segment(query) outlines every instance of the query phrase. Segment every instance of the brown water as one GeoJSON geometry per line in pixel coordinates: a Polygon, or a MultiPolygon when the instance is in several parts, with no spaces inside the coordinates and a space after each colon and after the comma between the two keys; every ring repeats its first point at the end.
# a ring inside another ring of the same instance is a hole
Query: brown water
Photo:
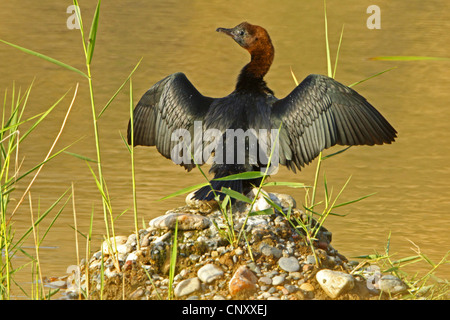
{"type": "MultiPolygon", "coordinates": [[[[349,200],[375,192],[374,196],[339,211],[346,218],[330,217],[325,224],[333,233],[333,246],[348,257],[383,251],[391,231],[391,252],[398,258],[414,255],[412,241],[436,263],[449,249],[450,202],[448,157],[450,153],[449,107],[450,61],[382,62],[367,59],[378,55],[415,55],[449,57],[450,2],[440,1],[376,1],[381,10],[381,30],[368,30],[366,9],[373,1],[336,1],[328,0],[329,36],[334,57],[342,25],[345,29],[336,78],[347,85],[392,67],[397,69],[354,87],[379,109],[399,132],[399,138],[394,144],[380,147],[356,147],[323,163],[329,183],[336,192],[351,175],[351,181],[341,200],[349,200]]],[[[295,87],[289,71],[291,67],[300,80],[312,72],[326,74],[322,1],[199,1],[141,1],[125,3],[103,1],[99,29],[93,63],[93,72],[97,109],[101,110],[142,56],[142,63],[133,78],[134,103],[153,84],[168,74],[182,70],[204,95],[219,97],[232,92],[237,74],[250,57],[228,38],[215,32],[216,27],[231,27],[245,20],[266,27],[276,48],[275,60],[266,80],[278,97],[283,97],[295,87]]],[[[80,86],[76,102],[57,147],[61,148],[80,139],[69,151],[96,158],[87,83],[81,76],[39,59],[0,44],[0,89],[11,91],[13,81],[24,90],[35,78],[26,116],[42,112],[68,91],[68,95],[43,124],[22,144],[23,172],[44,159],[59,129],[78,81],[80,86]]],[[[0,38],[48,55],[84,70],[84,61],[79,32],[66,27],[68,1],[22,1],[0,2],[0,38]]],[[[100,197],[86,163],[64,153],[45,166],[31,190],[34,214],[45,211],[73,183],[75,187],[75,206],[79,231],[88,233],[90,213],[94,210],[94,251],[105,233],[100,197]]],[[[128,235],[133,229],[130,158],[119,134],[126,134],[129,108],[128,85],[117,97],[99,122],[104,172],[115,216],[129,210],[115,221],[115,232],[128,235]]],[[[188,173],[158,154],[154,148],[136,148],[136,156],[139,220],[146,224],[150,219],[184,203],[183,196],[158,203],[159,198],[183,188],[204,181],[198,170],[188,173]]],[[[43,275],[56,276],[64,274],[67,266],[76,263],[75,237],[72,205],[70,201],[43,242],[40,255],[43,275]]],[[[278,181],[313,182],[315,163],[296,175],[283,169],[271,179],[278,181]]],[[[30,225],[30,208],[27,199],[13,219],[18,238],[30,225]]],[[[90,25],[96,2],[84,0],[81,4],[85,27],[90,25]]],[[[292,194],[300,205],[304,198],[304,190],[275,189],[292,194]]],[[[17,202],[26,186],[25,180],[13,196],[17,202]]],[[[23,282],[30,281],[31,265],[24,268],[23,282]]],[[[446,265],[438,274],[446,278],[450,277],[450,268],[446,265]]],[[[41,237],[56,211],[40,227],[41,237]]],[[[80,237],[80,252],[84,255],[84,241],[80,237]]],[[[16,258],[16,266],[29,260],[16,258]]],[[[413,267],[423,272],[424,264],[413,267]]]]}

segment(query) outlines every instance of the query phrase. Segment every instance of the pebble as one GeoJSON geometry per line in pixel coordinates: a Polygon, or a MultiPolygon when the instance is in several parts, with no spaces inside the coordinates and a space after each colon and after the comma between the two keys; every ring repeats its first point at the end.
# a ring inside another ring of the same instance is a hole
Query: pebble
{"type": "Polygon", "coordinates": [[[145,294],[145,292],[143,288],[139,288],[137,289],[133,292],[130,294],[129,298],[132,300],[137,300],[142,298],[145,294]]]}
{"type": "Polygon", "coordinates": [[[298,290],[297,286],[289,284],[285,284],[287,285],[284,285],[284,287],[288,292],[289,293],[293,293],[298,290]]]}
{"type": "Polygon", "coordinates": [[[305,263],[311,265],[315,265],[316,263],[316,261],[314,255],[308,255],[305,260],[305,263]]]}
{"type": "Polygon", "coordinates": [[[307,292],[313,292],[315,290],[313,285],[309,283],[305,282],[300,285],[300,289],[307,292]]]}
{"type": "Polygon", "coordinates": [[[272,283],[272,279],[269,277],[264,276],[264,277],[259,278],[259,280],[258,281],[262,283],[267,285],[271,285],[272,283]]]}
{"type": "Polygon", "coordinates": [[[130,245],[127,244],[128,237],[126,236],[115,236],[117,237],[112,237],[108,240],[104,240],[102,244],[102,251],[104,255],[110,255],[114,253],[122,253],[122,254],[131,252],[132,249],[130,245]]]}
{"type": "Polygon", "coordinates": [[[380,290],[386,293],[391,294],[395,294],[400,293],[406,290],[407,288],[403,281],[396,277],[392,275],[383,275],[379,280],[378,285],[380,290]]]}
{"type": "Polygon", "coordinates": [[[280,285],[285,281],[285,275],[280,275],[278,276],[274,276],[272,280],[272,284],[275,286],[280,285]]]}
{"type": "Polygon", "coordinates": [[[229,283],[229,291],[232,297],[238,294],[248,294],[253,292],[257,290],[256,284],[258,280],[254,273],[244,266],[240,266],[236,271],[231,279],[229,283]]]}
{"type": "Polygon", "coordinates": [[[149,227],[157,229],[167,229],[174,230],[176,225],[176,221],[178,220],[178,230],[201,230],[207,228],[212,224],[209,218],[197,214],[179,213],[168,213],[168,214],[152,219],[149,223],[149,227]]]}
{"type": "MultiPolygon", "coordinates": [[[[253,207],[253,212],[265,210],[271,208],[271,206],[264,197],[266,197],[271,198],[269,194],[266,192],[262,190],[261,189],[256,200],[253,207]]],[[[253,188],[247,195],[247,197],[253,199],[257,193],[257,189],[253,188]]]]}
{"type": "Polygon", "coordinates": [[[219,267],[213,264],[206,264],[198,270],[197,275],[200,280],[204,283],[208,284],[222,277],[224,274],[223,270],[219,267]]]}
{"type": "Polygon", "coordinates": [[[174,290],[174,293],[176,297],[182,297],[190,294],[200,290],[201,288],[201,283],[198,277],[194,277],[194,278],[187,279],[182,281],[178,283],[174,290]]]}
{"type": "Polygon", "coordinates": [[[186,198],[185,201],[188,207],[191,207],[196,209],[201,213],[202,213],[206,214],[211,212],[218,207],[218,205],[216,201],[203,201],[195,199],[194,196],[196,191],[192,191],[194,192],[189,193],[186,198]]]}
{"type": "Polygon", "coordinates": [[[333,271],[328,269],[323,269],[316,273],[316,279],[319,284],[328,296],[332,298],[336,298],[340,295],[350,290],[354,287],[354,279],[352,275],[345,273],[337,271],[333,271]]]}
{"type": "Polygon", "coordinates": [[[278,260],[278,263],[279,267],[285,271],[290,272],[295,272],[299,270],[300,268],[299,262],[298,262],[297,258],[290,256],[292,257],[283,257],[278,260]]]}
{"type": "Polygon", "coordinates": [[[262,245],[262,247],[260,250],[263,255],[275,258],[275,259],[279,259],[282,255],[282,251],[280,249],[273,247],[269,245],[262,245]]]}

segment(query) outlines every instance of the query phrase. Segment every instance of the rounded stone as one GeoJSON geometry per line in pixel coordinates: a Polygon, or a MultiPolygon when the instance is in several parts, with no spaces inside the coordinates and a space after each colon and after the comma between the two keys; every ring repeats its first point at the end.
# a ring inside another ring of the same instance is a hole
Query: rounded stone
{"type": "Polygon", "coordinates": [[[125,254],[131,252],[131,246],[127,244],[128,237],[126,236],[115,236],[117,237],[112,237],[108,240],[103,241],[102,246],[102,251],[104,255],[109,255],[115,253],[120,253],[125,254]]]}
{"type": "Polygon", "coordinates": [[[204,283],[208,284],[222,277],[224,274],[223,270],[219,267],[213,264],[207,264],[199,269],[197,273],[198,278],[204,283]]]}
{"type": "Polygon", "coordinates": [[[257,287],[256,286],[257,280],[258,280],[254,273],[244,266],[242,266],[237,269],[229,283],[229,291],[232,297],[238,294],[249,293],[256,291],[257,287]]]}
{"type": "Polygon", "coordinates": [[[300,267],[299,263],[297,259],[297,258],[290,256],[292,257],[283,257],[278,260],[278,263],[279,267],[285,271],[290,272],[294,272],[299,271],[300,267]]]}
{"type": "Polygon", "coordinates": [[[313,292],[314,290],[314,286],[312,284],[305,282],[300,285],[300,289],[307,292],[313,292]]]}
{"type": "Polygon", "coordinates": [[[385,275],[380,278],[380,279],[378,283],[379,287],[380,290],[387,293],[392,294],[396,294],[405,291],[407,288],[405,284],[404,284],[402,280],[392,275],[385,275]]]}
{"type": "Polygon", "coordinates": [[[278,276],[274,276],[272,280],[272,284],[275,286],[280,285],[285,281],[285,276],[283,275],[276,275],[278,276]]]}
{"type": "Polygon", "coordinates": [[[196,191],[192,191],[194,192],[189,193],[186,198],[185,201],[188,206],[196,209],[201,213],[207,214],[210,213],[218,208],[218,203],[214,200],[209,201],[199,200],[194,198],[196,191]]]}
{"type": "Polygon", "coordinates": [[[258,281],[262,283],[267,285],[271,285],[272,283],[272,279],[266,276],[259,278],[259,280],[258,281]]]}
{"type": "Polygon", "coordinates": [[[340,295],[350,290],[354,287],[354,279],[352,275],[345,273],[337,271],[333,271],[328,269],[323,269],[316,273],[316,279],[321,287],[328,296],[332,298],[336,298],[340,295]]]}
{"type": "Polygon", "coordinates": [[[272,257],[276,259],[280,258],[282,256],[282,252],[280,249],[273,247],[269,245],[263,245],[261,249],[261,253],[266,256],[272,257]]]}
{"type": "Polygon", "coordinates": [[[186,231],[187,230],[201,230],[207,228],[212,224],[209,218],[199,215],[195,214],[181,213],[170,213],[153,219],[149,222],[149,226],[156,229],[167,229],[174,230],[178,220],[178,229],[186,231]]]}
{"type": "Polygon", "coordinates": [[[182,297],[188,295],[197,291],[201,289],[201,283],[199,279],[200,278],[195,277],[193,278],[187,279],[180,282],[176,287],[174,291],[175,296],[178,297],[182,297]]]}

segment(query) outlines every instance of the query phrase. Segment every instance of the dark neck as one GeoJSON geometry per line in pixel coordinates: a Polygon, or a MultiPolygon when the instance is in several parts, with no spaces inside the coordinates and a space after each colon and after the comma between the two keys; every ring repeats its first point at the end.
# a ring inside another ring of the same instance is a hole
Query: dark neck
{"type": "Polygon", "coordinates": [[[257,50],[251,51],[251,61],[242,69],[237,81],[236,90],[239,91],[252,91],[263,92],[273,94],[273,92],[267,87],[265,82],[264,77],[269,70],[273,60],[274,55],[274,51],[272,46],[270,46],[269,50],[257,50]]]}

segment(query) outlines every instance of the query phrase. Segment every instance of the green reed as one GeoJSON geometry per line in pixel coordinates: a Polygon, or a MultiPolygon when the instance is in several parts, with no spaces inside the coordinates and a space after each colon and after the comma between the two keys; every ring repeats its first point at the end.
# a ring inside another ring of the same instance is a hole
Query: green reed
{"type": "Polygon", "coordinates": [[[450,264],[449,255],[450,257],[450,250],[436,263],[423,252],[418,245],[409,240],[412,245],[411,249],[414,253],[413,255],[401,258],[395,258],[396,254],[391,252],[391,233],[389,233],[384,252],[379,252],[375,250],[374,253],[355,257],[357,259],[362,259],[358,266],[353,269],[352,273],[364,277],[363,268],[367,265],[378,265],[382,274],[392,274],[399,278],[405,283],[407,287],[406,291],[400,294],[398,298],[406,300],[448,300],[450,297],[450,282],[446,279],[442,279],[436,276],[436,272],[450,264]],[[416,264],[426,264],[424,270],[429,270],[421,273],[417,272],[412,274],[407,272],[404,268],[416,264]]]}
{"type": "MultiPolygon", "coordinates": [[[[26,48],[0,39],[1,42],[26,53],[62,67],[67,70],[82,76],[87,82],[89,93],[96,154],[96,160],[92,160],[82,155],[66,152],[86,162],[88,168],[91,172],[98,188],[102,201],[103,214],[107,241],[115,238],[113,210],[112,211],[111,200],[108,193],[105,177],[103,173],[101,153],[101,138],[99,132],[99,122],[102,116],[131,77],[141,62],[139,61],[122,84],[98,113],[97,111],[94,81],[91,68],[95,49],[98,28],[100,17],[101,0],[98,1],[94,14],[88,37],[87,38],[79,6],[78,1],[74,0],[76,14],[80,27],[80,32],[84,54],[86,71],[84,72],[70,65],[35,51],[26,48]],[[90,162],[96,163],[96,171],[90,166],[90,162]]],[[[8,137],[10,142],[19,136],[7,122],[5,129],[5,119],[3,119],[1,142],[8,137]],[[9,136],[5,135],[8,128],[9,136]]],[[[4,151],[5,154],[4,161],[8,169],[12,153],[21,141],[17,140],[17,143],[4,151]]],[[[134,209],[135,230],[137,238],[137,242],[139,247],[138,219],[136,207],[136,199],[134,195],[133,201],[134,209]]],[[[13,112],[10,121],[13,125],[18,123],[17,118],[24,112],[13,112]]],[[[4,204],[8,202],[9,191],[2,200],[2,214],[7,211],[3,211],[4,204]]],[[[31,127],[34,128],[52,110],[48,110],[45,114],[41,115],[42,118],[31,127]]],[[[8,288],[10,287],[10,278],[6,277],[5,282],[8,288]]],[[[135,185],[134,176],[134,162],[132,159],[133,179],[133,186],[135,185]]],[[[12,232],[2,227],[2,233],[12,232]]],[[[9,226],[3,218],[2,222],[4,227],[9,226]]],[[[20,139],[24,138],[31,132],[26,132],[20,139]]],[[[17,205],[11,216],[13,216],[18,207],[17,205]]],[[[10,264],[7,263],[5,268],[10,268],[10,264]]],[[[5,175],[10,187],[11,183],[5,175]]],[[[130,91],[130,101],[132,100],[132,95],[130,91]]],[[[135,187],[133,187],[133,194],[135,194],[135,187]]],[[[34,170],[39,169],[40,164],[34,170]]],[[[20,202],[25,198],[24,194],[20,202]]],[[[114,264],[118,267],[118,261],[114,264]]],[[[132,158],[133,160],[133,154],[130,150],[132,158]]],[[[2,177],[4,171],[2,166],[2,177]]],[[[65,151],[68,147],[59,152],[65,151]]],[[[44,163],[50,160],[49,157],[44,163]]],[[[130,80],[130,90],[132,89],[130,80]]],[[[3,192],[3,183],[2,185],[2,194],[3,192]]],[[[112,246],[116,246],[115,242],[112,246]]]]}
{"type": "Polygon", "coordinates": [[[28,136],[32,135],[34,131],[61,102],[66,94],[57,101],[44,112],[25,119],[24,116],[33,82],[22,95],[20,88],[17,93],[14,83],[12,87],[10,107],[8,110],[8,92],[5,91],[2,110],[2,124],[0,134],[0,164],[1,168],[0,175],[1,192],[0,201],[0,250],[2,254],[0,258],[0,299],[10,299],[13,283],[17,286],[22,293],[29,296],[27,291],[14,280],[17,273],[30,264],[33,270],[32,281],[36,280],[32,288],[30,297],[36,299],[47,299],[56,292],[50,290],[46,295],[43,285],[39,256],[39,247],[45,238],[66,205],[69,198],[64,202],[64,198],[67,197],[68,192],[63,193],[48,209],[42,212],[39,204],[36,220],[32,204],[31,188],[45,164],[49,162],[68,148],[68,146],[54,153],[54,148],[63,130],[77,93],[76,90],[59,132],[46,156],[43,161],[35,165],[30,169],[24,171],[20,147],[28,136]],[[30,207],[30,221],[31,225],[18,239],[13,225],[15,214],[22,214],[21,207],[28,196],[30,207]],[[63,204],[42,234],[39,231],[39,226],[44,219],[48,220],[51,212],[55,211],[57,206],[63,204]],[[34,256],[23,249],[23,245],[32,233],[35,251],[34,256]],[[30,261],[16,267],[12,263],[14,256],[24,254],[30,261]],[[25,186],[25,191],[19,196],[17,186],[22,182],[27,178],[31,179],[25,186]],[[23,128],[28,125],[28,129],[23,128]]]}

